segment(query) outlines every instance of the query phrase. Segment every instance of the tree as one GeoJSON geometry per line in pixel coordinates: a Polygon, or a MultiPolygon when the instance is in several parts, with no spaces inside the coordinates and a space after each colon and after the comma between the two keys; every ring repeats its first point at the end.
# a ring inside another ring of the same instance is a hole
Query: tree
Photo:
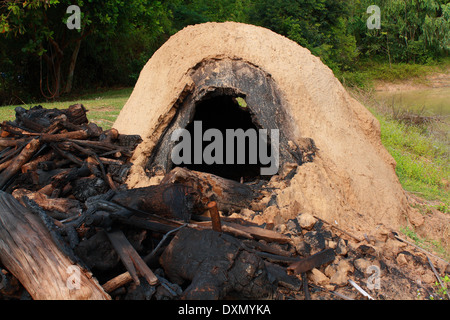
{"type": "Polygon", "coordinates": [[[93,0],[77,1],[81,12],[81,29],[70,30],[66,24],[69,16],[66,12],[67,8],[72,4],[72,0],[6,0],[1,4],[0,29],[8,37],[14,37],[26,40],[26,44],[21,50],[27,53],[39,57],[41,65],[40,88],[43,95],[48,98],[57,98],[63,93],[69,93],[72,88],[73,78],[81,43],[92,34],[100,34],[110,36],[126,31],[130,31],[136,28],[145,28],[147,32],[151,32],[155,37],[165,32],[165,27],[169,21],[168,17],[170,14],[160,1],[150,0],[111,0],[97,1],[93,0]],[[43,61],[47,67],[47,74],[43,73],[43,61]],[[43,82],[47,82],[47,92],[44,92],[43,82]],[[66,60],[70,56],[70,63],[66,60]]]}
{"type": "Polygon", "coordinates": [[[368,57],[375,57],[385,55],[394,62],[405,62],[424,63],[430,58],[437,58],[448,53],[450,46],[450,4],[445,0],[367,0],[358,1],[354,0],[352,5],[358,8],[352,20],[351,28],[352,32],[358,40],[358,45],[368,57]],[[368,30],[364,23],[368,17],[364,9],[373,4],[379,5],[381,13],[381,29],[368,30]]]}
{"type": "Polygon", "coordinates": [[[358,55],[358,51],[356,47],[356,42],[353,34],[349,32],[348,25],[349,7],[346,1],[334,0],[263,0],[256,1],[254,9],[250,16],[251,23],[263,26],[272,30],[280,34],[284,35],[310,50],[314,54],[321,57],[331,68],[336,69],[342,68],[353,64],[358,55]]]}

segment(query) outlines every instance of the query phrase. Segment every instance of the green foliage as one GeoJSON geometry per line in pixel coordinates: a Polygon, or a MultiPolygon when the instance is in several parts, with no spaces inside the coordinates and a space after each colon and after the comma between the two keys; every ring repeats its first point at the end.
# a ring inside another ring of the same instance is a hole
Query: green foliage
{"type": "Polygon", "coordinates": [[[450,171],[448,149],[445,143],[440,142],[432,138],[421,128],[413,126],[409,126],[387,116],[379,114],[373,111],[381,125],[381,139],[383,144],[396,161],[396,172],[403,187],[406,191],[417,192],[428,200],[438,200],[442,202],[442,208],[448,208],[450,205],[450,192],[446,188],[446,184],[450,177],[450,171]]]}
{"type": "MultiPolygon", "coordinates": [[[[24,78],[23,82],[34,96],[38,95],[39,83],[48,84],[48,90],[53,97],[58,97],[66,87],[76,62],[80,59],[84,63],[76,70],[75,85],[88,86],[94,84],[87,80],[91,77],[95,86],[104,83],[111,85],[121,83],[130,85],[130,80],[135,81],[137,68],[141,69],[143,65],[142,59],[148,59],[171,31],[171,13],[161,1],[151,0],[108,0],[102,1],[86,0],[77,2],[81,12],[81,30],[69,30],[66,25],[69,16],[66,12],[67,8],[74,3],[70,0],[31,0],[27,1],[7,0],[0,7],[0,29],[7,44],[12,47],[15,42],[20,43],[22,48],[8,59],[18,66],[23,61],[32,62],[34,74],[31,78],[19,71],[13,77],[7,79],[9,87],[17,87],[13,78],[18,77],[24,78]],[[92,70],[97,70],[96,74],[92,76],[92,70]],[[135,66],[135,61],[140,62],[139,66],[135,66]],[[87,53],[86,48],[94,49],[87,53]]],[[[0,71],[5,70],[5,64],[0,60],[0,71]]],[[[43,88],[39,88],[43,95],[43,88]]]]}
{"type": "Polygon", "coordinates": [[[103,1],[85,0],[75,2],[81,9],[82,30],[68,30],[65,25],[68,18],[67,7],[74,3],[70,0],[5,0],[0,3],[0,30],[2,34],[0,70],[3,77],[0,81],[0,102],[9,103],[12,93],[26,99],[28,95],[40,96],[38,82],[50,83],[50,87],[63,88],[69,80],[71,55],[80,47],[74,79],[74,87],[80,89],[84,87],[116,85],[132,85],[144,64],[167,38],[186,26],[211,21],[237,21],[265,27],[285,36],[305,47],[318,56],[346,83],[364,87],[371,86],[366,77],[400,78],[406,67],[396,68],[398,64],[426,64],[447,57],[450,49],[450,5],[447,0],[253,0],[107,0],[103,1]],[[369,5],[379,5],[381,12],[381,29],[368,30],[366,22],[370,15],[366,12],[369,5]],[[384,67],[374,70],[362,69],[368,60],[373,60],[384,67]],[[62,74],[51,81],[51,74],[62,74]],[[14,53],[5,57],[5,51],[14,53]]]}
{"type": "Polygon", "coordinates": [[[358,40],[362,53],[368,57],[385,56],[390,63],[401,62],[426,63],[429,58],[436,59],[446,55],[450,49],[449,35],[450,31],[450,7],[446,0],[413,0],[409,1],[399,0],[362,0],[353,2],[359,13],[352,17],[352,27],[353,33],[358,40]],[[364,15],[359,14],[370,5],[379,5],[381,13],[381,29],[369,30],[365,25],[364,15]]]}
{"type": "Polygon", "coordinates": [[[349,7],[347,2],[336,0],[329,1],[319,0],[315,1],[305,0],[265,0],[255,2],[255,8],[250,17],[250,22],[268,28],[293,40],[310,50],[314,54],[321,57],[326,64],[336,71],[340,69],[348,69],[352,67],[354,61],[358,56],[358,52],[355,38],[350,32],[348,18],[349,7]]]}
{"type": "Polygon", "coordinates": [[[444,258],[444,259],[448,259],[449,255],[441,241],[434,240],[420,237],[416,232],[415,230],[408,226],[399,229],[403,234],[409,238],[414,241],[415,245],[416,245],[426,250],[431,251],[429,250],[434,251],[444,258]]]}

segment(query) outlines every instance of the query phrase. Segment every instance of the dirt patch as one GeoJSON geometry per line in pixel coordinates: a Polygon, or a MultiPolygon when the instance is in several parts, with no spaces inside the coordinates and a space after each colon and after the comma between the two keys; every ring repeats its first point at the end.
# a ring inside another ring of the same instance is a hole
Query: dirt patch
{"type": "MultiPolygon", "coordinates": [[[[270,211],[274,218],[275,223],[266,222],[278,231],[291,237],[291,245],[285,248],[305,258],[324,250],[333,249],[336,255],[332,262],[320,266],[306,273],[308,281],[308,292],[312,300],[326,300],[347,299],[364,300],[368,298],[351,285],[350,281],[354,282],[375,300],[409,300],[448,299],[446,295],[439,291],[440,286],[436,284],[438,280],[432,269],[431,264],[442,277],[450,272],[449,263],[429,251],[425,251],[414,246],[402,235],[380,225],[377,231],[370,234],[364,233],[360,239],[354,234],[347,232],[347,227],[322,220],[308,214],[300,214],[293,219],[285,220],[281,222],[279,210],[273,206],[270,211]]],[[[433,212],[423,219],[422,226],[428,236],[434,232],[428,229],[436,229],[438,235],[439,223],[449,225],[448,217],[443,216],[438,212],[433,212]]],[[[275,299],[306,299],[304,287],[297,289],[279,287],[275,299]]],[[[245,209],[243,213],[234,215],[234,217],[253,217],[253,221],[262,222],[266,216],[245,209]]]]}

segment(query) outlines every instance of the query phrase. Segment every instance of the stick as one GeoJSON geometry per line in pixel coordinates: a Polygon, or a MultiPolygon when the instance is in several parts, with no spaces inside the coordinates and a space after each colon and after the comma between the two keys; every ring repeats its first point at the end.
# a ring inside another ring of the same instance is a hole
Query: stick
{"type": "Polygon", "coordinates": [[[305,300],[311,300],[308,285],[308,279],[306,273],[306,272],[301,273],[301,274],[303,285],[304,292],[305,296],[305,300]]]}
{"type": "Polygon", "coordinates": [[[208,203],[207,207],[209,210],[212,222],[212,228],[213,230],[218,232],[222,232],[222,230],[220,216],[217,206],[217,203],[214,201],[212,201],[208,203]]]}
{"type": "Polygon", "coordinates": [[[326,221],[316,216],[314,216],[315,218],[324,223],[339,231],[352,238],[358,242],[362,241],[358,238],[341,229],[326,221]]]}
{"type": "Polygon", "coordinates": [[[113,232],[107,232],[108,237],[119,256],[122,261],[130,274],[136,285],[140,285],[139,275],[143,276],[147,281],[151,285],[155,285],[159,282],[157,278],[147,265],[128,241],[122,231],[118,230],[113,232]]]}
{"type": "MultiPolygon", "coordinates": [[[[434,273],[441,286],[444,290],[446,290],[446,286],[444,285],[442,281],[433,264],[428,256],[427,257],[428,261],[432,269],[432,270],[434,273]]],[[[447,291],[447,296],[449,299],[450,301],[450,295],[447,291]]]]}
{"type": "Polygon", "coordinates": [[[429,255],[446,263],[447,264],[449,264],[450,263],[441,258],[433,254],[418,246],[410,242],[399,237],[395,234],[393,234],[396,239],[402,242],[404,242],[427,254],[427,258],[429,255]]]}
{"type": "Polygon", "coordinates": [[[49,145],[60,155],[65,158],[80,166],[81,166],[83,165],[83,161],[79,158],[75,156],[69,152],[66,152],[60,149],[57,145],[53,144],[49,145]]]}
{"type": "Polygon", "coordinates": [[[369,295],[369,294],[353,281],[350,279],[347,281],[358,291],[363,295],[367,297],[370,300],[374,300],[374,298],[369,295]]]}
{"type": "Polygon", "coordinates": [[[166,240],[170,234],[174,233],[187,226],[189,224],[183,224],[183,225],[166,233],[159,243],[158,244],[152,251],[151,253],[144,257],[144,261],[148,263],[151,260],[158,250],[166,240]]]}
{"type": "Polygon", "coordinates": [[[10,178],[14,176],[20,169],[33,155],[39,148],[40,144],[39,140],[33,138],[25,147],[18,156],[15,157],[8,168],[5,169],[0,175],[0,189],[4,187],[10,178]]]}

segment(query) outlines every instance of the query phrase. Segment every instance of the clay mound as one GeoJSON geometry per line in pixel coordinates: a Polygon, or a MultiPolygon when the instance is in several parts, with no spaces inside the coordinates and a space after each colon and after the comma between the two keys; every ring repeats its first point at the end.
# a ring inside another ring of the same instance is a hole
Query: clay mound
{"type": "MultiPolygon", "coordinates": [[[[302,145],[304,138],[312,138],[318,150],[312,161],[301,163],[289,183],[274,191],[276,196],[276,205],[265,209],[262,215],[266,220],[287,219],[296,217],[300,211],[310,213],[353,232],[372,230],[382,225],[395,229],[406,223],[409,212],[407,199],[395,173],[395,162],[381,144],[379,123],[367,109],[349,95],[328,67],[306,49],[286,38],[264,28],[238,23],[227,22],[223,23],[208,23],[187,27],[170,38],[153,56],[144,67],[132,94],[113,126],[123,134],[140,134],[143,140],[134,153],[132,170],[127,183],[130,188],[147,186],[152,182],[145,170],[148,160],[176,113],[181,101],[187,96],[197,91],[202,84],[194,78],[194,74],[201,65],[224,62],[229,64],[237,61],[262,71],[276,86],[279,110],[273,110],[274,114],[283,111],[285,115],[283,126],[288,133],[286,139],[298,146],[302,145]]],[[[227,90],[227,79],[221,79],[220,85],[227,90]]],[[[250,99],[253,91],[239,92],[250,99]]],[[[270,181],[277,186],[277,176],[270,181]]],[[[239,79],[239,71],[234,69],[235,74],[239,79]]],[[[255,83],[255,90],[261,84],[255,83]]]]}

